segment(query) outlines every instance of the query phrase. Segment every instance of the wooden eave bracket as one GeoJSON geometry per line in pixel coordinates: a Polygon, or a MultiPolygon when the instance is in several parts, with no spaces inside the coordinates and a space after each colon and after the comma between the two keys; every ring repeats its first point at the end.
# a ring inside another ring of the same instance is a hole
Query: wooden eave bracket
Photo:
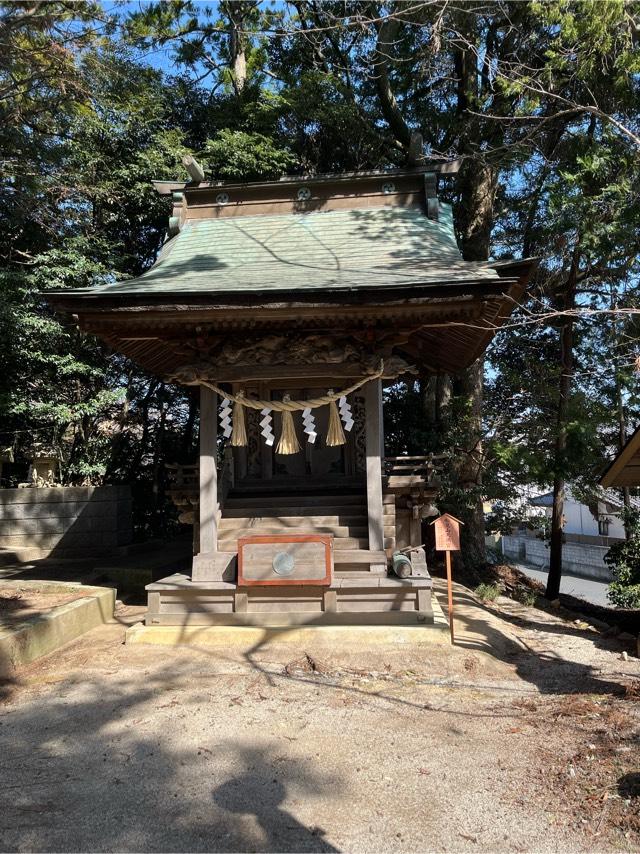
{"type": "Polygon", "coordinates": [[[184,200],[185,198],[184,193],[180,191],[173,191],[172,194],[173,208],[171,217],[169,218],[168,233],[169,240],[179,233],[184,222],[185,216],[184,200]]]}
{"type": "Polygon", "coordinates": [[[439,217],[439,205],[437,195],[437,177],[435,172],[426,172],[424,175],[424,182],[427,216],[430,220],[438,221],[439,217]]]}

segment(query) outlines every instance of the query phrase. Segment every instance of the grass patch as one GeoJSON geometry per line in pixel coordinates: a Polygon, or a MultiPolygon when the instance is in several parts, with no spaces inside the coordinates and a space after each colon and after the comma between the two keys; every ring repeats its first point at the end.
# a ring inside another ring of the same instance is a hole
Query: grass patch
{"type": "Polygon", "coordinates": [[[495,601],[500,594],[501,596],[501,587],[496,583],[492,584],[482,583],[475,588],[474,592],[477,597],[483,601],[488,602],[495,601]]]}
{"type": "Polygon", "coordinates": [[[527,587],[518,585],[514,588],[512,594],[512,598],[523,605],[530,606],[536,605],[537,595],[535,591],[527,587]]]}

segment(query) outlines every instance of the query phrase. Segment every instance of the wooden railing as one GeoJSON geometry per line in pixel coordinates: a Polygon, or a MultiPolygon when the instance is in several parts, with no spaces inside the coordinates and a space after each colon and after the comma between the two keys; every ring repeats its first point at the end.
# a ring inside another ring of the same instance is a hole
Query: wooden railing
{"type": "Polygon", "coordinates": [[[199,478],[198,473],[200,467],[196,464],[187,465],[179,464],[165,464],[165,469],[168,473],[169,487],[169,492],[181,492],[198,491],[198,482],[199,478]]]}
{"type": "MultiPolygon", "coordinates": [[[[199,464],[165,464],[165,468],[168,474],[169,484],[168,492],[176,506],[183,506],[188,503],[193,504],[199,499],[199,464]]],[[[225,448],[222,464],[219,466],[218,479],[218,500],[221,506],[234,483],[234,472],[233,455],[230,447],[225,448]]]]}
{"type": "Polygon", "coordinates": [[[437,479],[437,474],[446,455],[441,454],[428,454],[430,455],[387,457],[384,458],[384,473],[389,477],[422,477],[427,484],[437,479]]]}

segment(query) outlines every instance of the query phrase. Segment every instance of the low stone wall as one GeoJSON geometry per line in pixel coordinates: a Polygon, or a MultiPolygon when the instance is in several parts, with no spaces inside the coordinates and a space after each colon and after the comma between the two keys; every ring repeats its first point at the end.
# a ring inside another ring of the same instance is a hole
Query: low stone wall
{"type": "Polygon", "coordinates": [[[30,557],[54,556],[62,558],[107,555],[115,548],[130,543],[132,536],[132,513],[130,488],[126,486],[104,486],[100,487],[72,487],[0,489],[0,549],[17,554],[28,551],[30,557]]]}
{"type": "MultiPolygon", "coordinates": [[[[87,587],[82,589],[85,595],[75,601],[54,608],[49,612],[32,617],[10,627],[0,628],[0,678],[11,678],[15,668],[48,654],[95,627],[111,621],[114,615],[116,591],[112,588],[87,587]]],[[[78,585],[61,582],[39,582],[18,581],[3,584],[8,588],[13,587],[28,592],[30,586],[47,589],[51,592],[73,592],[78,585]]]]}
{"type": "MultiPolygon", "coordinates": [[[[598,580],[611,581],[611,571],[602,559],[610,547],[571,542],[564,542],[563,547],[563,570],[576,576],[593,578],[598,580]]],[[[542,540],[535,538],[508,536],[503,536],[502,541],[503,552],[505,556],[547,569],[549,565],[549,546],[542,540]]]]}

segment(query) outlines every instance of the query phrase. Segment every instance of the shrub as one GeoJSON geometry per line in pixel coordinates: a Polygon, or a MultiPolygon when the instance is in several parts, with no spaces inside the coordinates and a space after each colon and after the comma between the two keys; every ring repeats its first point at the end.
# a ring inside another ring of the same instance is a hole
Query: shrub
{"type": "Polygon", "coordinates": [[[623,513],[623,518],[630,535],[629,539],[614,544],[604,557],[604,561],[611,567],[613,579],[609,585],[608,598],[611,603],[619,607],[632,608],[640,608],[640,512],[636,510],[630,510],[623,513]]]}
{"type": "Polygon", "coordinates": [[[524,605],[531,606],[535,604],[538,595],[531,589],[525,586],[518,585],[514,589],[512,595],[513,599],[524,605]]]}
{"type": "Polygon", "coordinates": [[[476,587],[474,592],[477,597],[483,601],[489,602],[490,601],[494,601],[501,593],[500,586],[496,583],[492,584],[482,583],[476,587]]]}

